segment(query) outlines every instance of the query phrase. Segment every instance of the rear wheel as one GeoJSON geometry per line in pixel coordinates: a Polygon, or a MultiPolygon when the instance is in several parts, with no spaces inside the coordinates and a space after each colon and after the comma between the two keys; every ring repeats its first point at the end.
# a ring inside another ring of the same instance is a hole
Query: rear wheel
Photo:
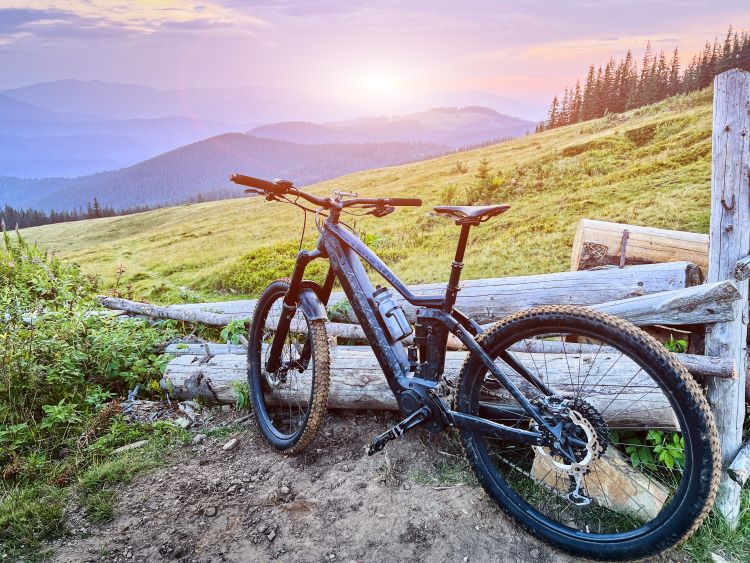
{"type": "MultiPolygon", "coordinates": [[[[687,371],[662,345],[638,328],[613,317],[582,308],[560,306],[532,309],[509,317],[480,336],[481,345],[552,426],[561,425],[564,439],[553,447],[509,443],[474,432],[462,431],[462,443],[471,466],[485,490],[505,511],[533,533],[569,552],[595,559],[635,559],[650,556],[671,547],[690,536],[710,510],[719,483],[720,453],[717,433],[705,396],[687,371]],[[542,380],[552,393],[542,393],[519,375],[523,369],[542,380]]],[[[468,357],[463,367],[459,382],[457,410],[527,430],[540,428],[475,356],[468,357]]]]}
{"type": "Polygon", "coordinates": [[[266,364],[277,326],[284,298],[289,288],[288,280],[279,280],[269,285],[258,299],[248,339],[248,381],[254,415],[265,441],[276,450],[289,454],[296,454],[305,449],[316,435],[324,419],[329,387],[329,350],[324,320],[308,320],[299,307],[291,323],[291,329],[285,340],[281,356],[281,366],[273,374],[266,371],[266,364]]]}

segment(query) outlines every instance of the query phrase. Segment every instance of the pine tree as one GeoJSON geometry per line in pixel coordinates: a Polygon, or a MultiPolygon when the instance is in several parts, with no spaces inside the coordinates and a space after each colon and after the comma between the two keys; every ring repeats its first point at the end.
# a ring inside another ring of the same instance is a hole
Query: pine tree
{"type": "Polygon", "coordinates": [[[571,104],[571,110],[569,118],[569,123],[578,123],[581,119],[582,95],[581,89],[580,80],[577,80],[571,104]]]}
{"type": "Polygon", "coordinates": [[[558,126],[564,126],[570,124],[571,102],[571,98],[570,91],[566,85],[559,112],[558,119],[558,126]]]}
{"type": "Polygon", "coordinates": [[[648,104],[651,92],[650,77],[653,65],[650,40],[648,41],[642,62],[641,72],[638,84],[638,90],[637,99],[638,107],[648,104]]]}
{"type": "Polygon", "coordinates": [[[102,217],[102,210],[97,198],[95,197],[92,205],[93,217],[98,218],[102,217]]]}
{"type": "Polygon", "coordinates": [[[673,96],[680,92],[681,85],[680,76],[680,65],[679,52],[677,47],[675,47],[670,64],[667,88],[667,96],[673,96]]]}
{"type": "Polygon", "coordinates": [[[652,102],[663,100],[669,96],[669,82],[670,72],[666,61],[666,57],[664,53],[660,52],[656,65],[653,92],[653,97],[652,102]]]}
{"type": "Polygon", "coordinates": [[[595,69],[594,65],[590,65],[584,88],[581,114],[583,122],[584,121],[591,119],[595,116],[595,69]]]}
{"type": "Polygon", "coordinates": [[[557,125],[559,110],[559,104],[558,97],[554,96],[548,112],[547,120],[545,126],[546,129],[551,129],[556,127],[557,125]]]}

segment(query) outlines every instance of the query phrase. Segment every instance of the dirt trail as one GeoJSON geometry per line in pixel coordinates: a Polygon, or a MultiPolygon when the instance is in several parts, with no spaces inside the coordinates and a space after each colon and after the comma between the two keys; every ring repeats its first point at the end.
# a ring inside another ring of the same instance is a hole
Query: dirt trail
{"type": "MultiPolygon", "coordinates": [[[[365,456],[364,445],[393,421],[361,415],[329,415],[321,434],[305,455],[291,458],[270,452],[264,445],[252,421],[245,422],[228,435],[211,438],[169,454],[169,465],[153,472],[137,476],[120,496],[113,520],[102,526],[86,526],[87,531],[58,543],[56,562],[102,561],[178,561],[186,563],[270,561],[472,561],[573,561],[525,533],[498,510],[478,486],[471,483],[443,488],[429,476],[449,475],[452,482],[470,479],[450,437],[418,431],[386,446],[387,455],[365,456]],[[227,452],[221,448],[232,438],[238,438],[239,446],[227,452]]],[[[80,529],[75,512],[71,517],[71,527],[80,529]]]]}

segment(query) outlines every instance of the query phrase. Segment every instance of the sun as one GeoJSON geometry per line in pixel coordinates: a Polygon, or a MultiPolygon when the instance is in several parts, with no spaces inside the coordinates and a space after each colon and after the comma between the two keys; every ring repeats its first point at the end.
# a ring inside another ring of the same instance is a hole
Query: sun
{"type": "Polygon", "coordinates": [[[364,75],[363,80],[363,89],[371,94],[382,95],[388,95],[396,92],[398,83],[395,77],[383,72],[371,72],[364,75]]]}

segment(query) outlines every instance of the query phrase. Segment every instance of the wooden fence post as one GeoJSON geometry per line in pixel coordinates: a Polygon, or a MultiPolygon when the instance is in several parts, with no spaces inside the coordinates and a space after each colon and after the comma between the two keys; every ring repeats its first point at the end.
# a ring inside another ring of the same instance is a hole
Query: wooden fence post
{"type": "MultiPolygon", "coordinates": [[[[735,279],[735,268],[738,262],[750,255],[750,85],[750,73],[735,69],[719,74],[714,81],[712,152],[712,184],[709,255],[707,282],[735,279]]],[[[733,527],[737,525],[739,516],[741,486],[727,476],[726,470],[740,449],[745,409],[746,350],[748,314],[748,280],[736,281],[743,299],[735,302],[735,317],[733,321],[708,325],[705,346],[706,355],[733,358],[738,370],[738,380],[708,378],[707,395],[715,416],[721,442],[723,467],[721,484],[716,506],[733,527]]]]}

